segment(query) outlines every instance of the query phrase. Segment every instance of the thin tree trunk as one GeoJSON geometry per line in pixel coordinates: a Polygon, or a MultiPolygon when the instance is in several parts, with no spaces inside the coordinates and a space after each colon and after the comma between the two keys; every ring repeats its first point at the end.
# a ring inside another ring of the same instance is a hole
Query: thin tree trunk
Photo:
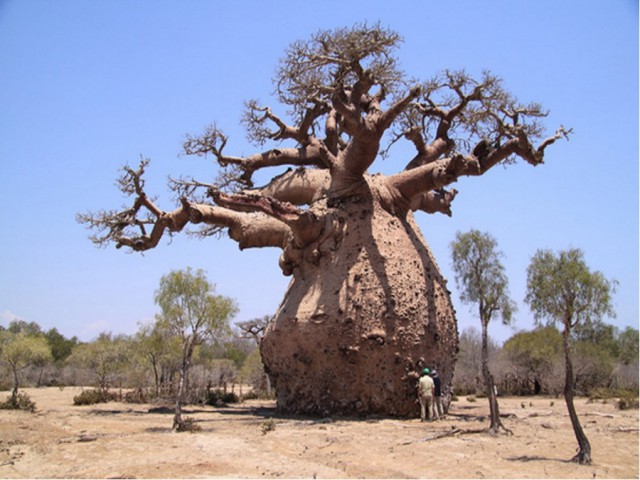
{"type": "Polygon", "coordinates": [[[14,403],[17,401],[17,397],[19,389],[19,381],[18,370],[17,366],[13,365],[12,364],[12,368],[14,380],[14,387],[12,393],[12,400],[14,403]]]}
{"type": "Polygon", "coordinates": [[[155,357],[152,361],[152,365],[154,374],[155,386],[155,393],[156,397],[159,397],[160,391],[160,379],[156,360],[155,357]]]}
{"type": "Polygon", "coordinates": [[[490,408],[490,431],[497,433],[499,429],[499,410],[494,388],[493,379],[488,364],[488,339],[486,322],[482,319],[482,347],[481,356],[482,372],[490,408]]]}
{"type": "Polygon", "coordinates": [[[176,397],[174,416],[172,430],[175,431],[180,431],[183,425],[182,414],[182,408],[185,385],[185,378],[187,374],[188,368],[186,361],[183,361],[180,371],[180,374],[178,390],[176,397]]]}
{"type": "Polygon", "coordinates": [[[193,345],[189,345],[186,350],[180,370],[180,374],[178,390],[176,397],[175,410],[172,431],[181,431],[184,426],[184,422],[182,418],[182,406],[184,401],[184,397],[187,386],[189,366],[193,351],[193,345]]]}
{"type": "Polygon", "coordinates": [[[591,465],[591,446],[582,428],[573,402],[574,392],[573,386],[574,382],[573,367],[571,359],[571,355],[569,341],[569,329],[565,323],[565,329],[563,333],[563,345],[565,356],[565,378],[564,395],[572,425],[579,447],[579,451],[571,460],[584,465],[591,465]]]}
{"type": "Polygon", "coordinates": [[[498,433],[501,427],[508,433],[513,433],[503,425],[500,419],[499,407],[496,394],[494,380],[489,368],[488,361],[488,339],[487,328],[488,322],[481,318],[482,326],[482,369],[490,410],[490,424],[489,431],[494,434],[498,433]]]}
{"type": "Polygon", "coordinates": [[[272,394],[271,391],[272,389],[271,384],[271,380],[268,373],[267,375],[265,372],[265,378],[267,393],[267,394],[270,398],[272,394]]]}

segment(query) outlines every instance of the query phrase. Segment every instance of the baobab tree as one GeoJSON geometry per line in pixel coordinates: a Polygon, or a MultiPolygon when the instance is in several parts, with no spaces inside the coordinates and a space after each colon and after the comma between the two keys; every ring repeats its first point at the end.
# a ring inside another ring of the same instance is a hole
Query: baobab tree
{"type": "Polygon", "coordinates": [[[361,25],[315,33],[309,40],[294,42],[285,52],[274,77],[275,94],[285,112],[249,99],[242,121],[259,152],[245,157],[227,154],[228,138],[215,122],[200,135],[186,137],[185,154],[212,156],[219,166],[219,177],[210,184],[186,177],[169,181],[180,202],[174,210],[163,210],[145,190],[144,174],[149,162],[144,159],[137,168],[124,167],[118,186],[133,199],[126,208],[79,215],[79,220],[96,230],[92,241],[141,252],[154,248],[165,235],[181,231],[190,224],[198,225],[201,238],[227,232],[241,249],[271,247],[282,249],[279,264],[283,274],[293,278],[261,341],[261,354],[276,391],[279,409],[287,412],[416,415],[415,384],[421,367],[437,363],[444,387],[451,382],[457,344],[457,325],[447,286],[414,219],[414,212],[451,214],[451,203],[458,192],[445,188],[462,176],[481,176],[497,165],[521,159],[532,165],[541,165],[546,148],[569,133],[563,127],[544,140],[541,120],[546,114],[538,104],[523,104],[503,88],[500,78],[486,71],[477,79],[462,71],[445,71],[422,83],[405,78],[394,55],[402,37],[378,25],[361,25]],[[380,156],[392,157],[395,143],[408,140],[416,152],[392,175],[370,174],[374,163],[380,156]],[[253,185],[255,171],[276,167],[273,179],[264,186],[253,185]]]}

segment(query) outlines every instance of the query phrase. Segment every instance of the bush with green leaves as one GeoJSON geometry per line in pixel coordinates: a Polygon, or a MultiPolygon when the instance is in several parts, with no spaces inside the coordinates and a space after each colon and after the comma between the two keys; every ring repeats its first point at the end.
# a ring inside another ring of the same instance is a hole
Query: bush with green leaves
{"type": "Polygon", "coordinates": [[[206,404],[216,407],[221,407],[231,403],[239,403],[240,399],[235,393],[231,392],[225,393],[223,390],[217,389],[215,390],[210,390],[207,397],[206,404]]]}
{"type": "Polygon", "coordinates": [[[11,395],[2,403],[0,403],[0,409],[5,410],[20,410],[27,411],[32,413],[36,411],[36,404],[31,399],[27,393],[23,392],[19,392],[15,395],[11,395]]]}
{"type": "Polygon", "coordinates": [[[616,403],[616,407],[620,410],[639,409],[639,401],[638,396],[629,392],[621,396],[616,403]]]}
{"type": "Polygon", "coordinates": [[[101,403],[106,403],[112,401],[118,401],[120,396],[116,393],[101,389],[93,389],[91,390],[84,390],[78,395],[74,397],[73,401],[75,406],[87,405],[91,405],[101,403]]]}
{"type": "Polygon", "coordinates": [[[180,420],[182,421],[174,428],[178,432],[188,432],[193,433],[198,432],[203,429],[197,424],[195,419],[190,417],[185,417],[180,420]]]}

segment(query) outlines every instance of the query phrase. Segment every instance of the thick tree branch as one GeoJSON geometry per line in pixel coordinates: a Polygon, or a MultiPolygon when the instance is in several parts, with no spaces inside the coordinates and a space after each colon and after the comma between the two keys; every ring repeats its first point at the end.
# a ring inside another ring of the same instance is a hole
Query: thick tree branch
{"type": "Polygon", "coordinates": [[[438,190],[434,190],[424,193],[416,195],[411,199],[410,208],[414,211],[420,210],[430,214],[435,213],[442,213],[448,216],[452,216],[451,204],[458,192],[456,189],[448,190],[443,188],[438,190]]]}
{"type": "Polygon", "coordinates": [[[246,110],[243,118],[243,122],[246,126],[249,134],[249,138],[262,145],[267,140],[278,140],[292,139],[305,146],[311,143],[313,136],[311,131],[314,123],[317,119],[326,114],[330,109],[328,104],[319,99],[309,99],[313,106],[304,110],[298,127],[289,125],[283,120],[279,116],[275,115],[269,107],[261,107],[257,101],[253,100],[246,103],[246,110]],[[267,126],[268,121],[275,125],[276,130],[269,130],[267,126]]]}
{"type": "Polygon", "coordinates": [[[250,190],[245,191],[245,193],[261,195],[271,197],[282,202],[288,202],[295,205],[308,205],[322,196],[329,186],[330,182],[330,175],[328,170],[324,169],[307,169],[303,167],[299,167],[294,170],[290,169],[283,174],[272,179],[267,185],[250,190]]]}
{"type": "Polygon", "coordinates": [[[480,170],[480,166],[475,158],[459,155],[455,155],[452,157],[446,158],[409,170],[391,176],[387,178],[390,188],[396,188],[404,198],[411,202],[414,196],[433,190],[439,189],[454,182],[462,175],[477,175],[480,170]]]}
{"type": "Polygon", "coordinates": [[[406,96],[397,101],[386,110],[379,118],[377,123],[377,127],[382,133],[388,129],[398,116],[408,108],[412,101],[416,99],[421,94],[421,86],[416,86],[410,90],[406,96]]]}
{"type": "Polygon", "coordinates": [[[291,235],[291,230],[283,223],[266,215],[258,213],[242,213],[225,208],[208,205],[193,205],[190,211],[190,221],[195,224],[203,223],[228,227],[229,236],[238,243],[241,250],[248,248],[277,247],[284,250],[291,235]]]}
{"type": "Polygon", "coordinates": [[[309,145],[298,148],[277,148],[245,157],[229,156],[225,155],[223,151],[228,139],[216,126],[212,125],[206,129],[204,134],[198,137],[188,136],[183,146],[185,153],[189,155],[197,155],[204,156],[208,154],[213,154],[221,166],[233,165],[240,169],[243,173],[238,180],[247,186],[253,187],[252,176],[255,171],[262,168],[286,165],[301,166],[315,166],[321,168],[326,166],[320,152],[320,142],[314,141],[309,145]]]}
{"type": "Polygon", "coordinates": [[[232,238],[239,242],[241,248],[271,246],[285,248],[286,242],[291,236],[291,231],[286,225],[265,215],[247,214],[208,205],[190,202],[184,195],[180,200],[180,206],[175,210],[168,212],[162,210],[151,201],[144,190],[144,173],[149,161],[143,158],[137,171],[128,167],[123,167],[123,173],[118,180],[120,191],[134,198],[132,207],[119,211],[102,211],[94,213],[79,214],[76,220],[99,232],[91,236],[92,241],[100,247],[113,242],[117,248],[128,247],[135,251],[145,251],[156,247],[166,232],[173,233],[182,231],[188,223],[198,224],[203,223],[219,227],[228,227],[232,238]]]}
{"type": "Polygon", "coordinates": [[[287,225],[290,229],[298,246],[304,246],[317,238],[320,234],[324,223],[312,212],[302,210],[287,202],[282,202],[274,198],[261,195],[246,194],[238,194],[230,195],[214,190],[211,194],[214,200],[217,204],[236,211],[253,212],[261,212],[287,225]]]}

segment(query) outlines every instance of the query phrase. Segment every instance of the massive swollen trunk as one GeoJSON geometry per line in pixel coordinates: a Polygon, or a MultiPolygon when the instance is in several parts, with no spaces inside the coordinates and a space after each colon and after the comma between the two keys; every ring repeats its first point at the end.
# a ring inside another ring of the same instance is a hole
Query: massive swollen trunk
{"type": "Polygon", "coordinates": [[[275,387],[279,411],[321,415],[377,414],[409,417],[418,415],[417,384],[419,373],[425,366],[437,368],[445,389],[451,384],[458,340],[457,326],[446,282],[439,271],[428,246],[420,233],[411,213],[396,215],[382,208],[374,187],[368,187],[328,208],[326,201],[316,202],[310,209],[320,217],[328,215],[333,221],[333,231],[303,251],[284,299],[268,328],[261,343],[262,359],[275,387]]]}

